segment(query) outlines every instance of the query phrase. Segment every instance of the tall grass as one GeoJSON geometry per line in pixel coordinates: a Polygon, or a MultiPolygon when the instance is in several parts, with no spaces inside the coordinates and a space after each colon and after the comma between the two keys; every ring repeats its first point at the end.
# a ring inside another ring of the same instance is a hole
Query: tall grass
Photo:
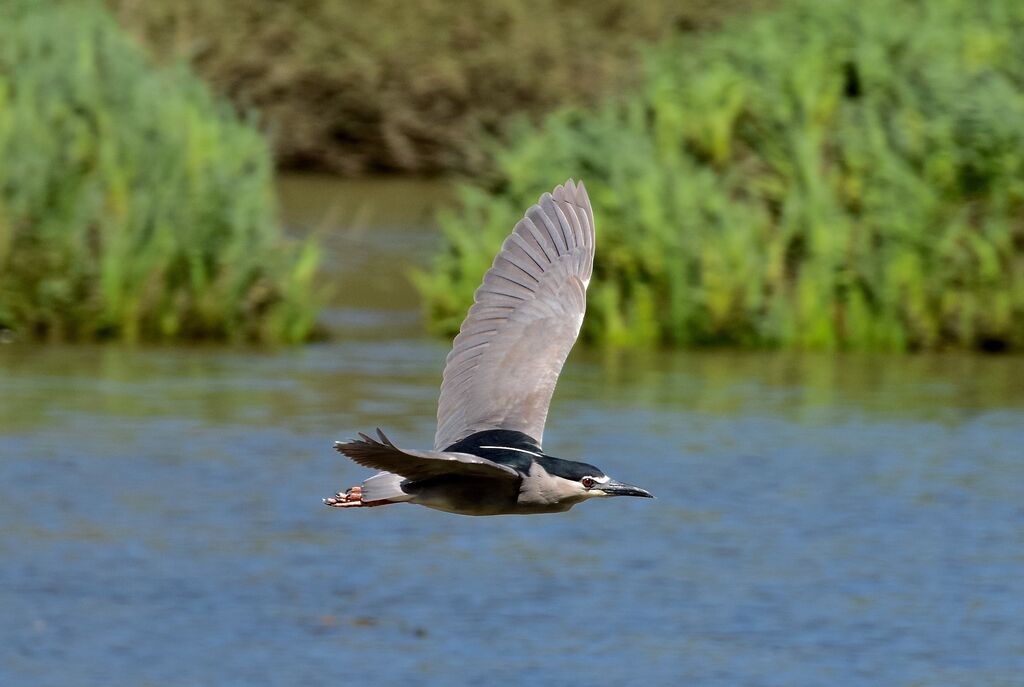
{"type": "Polygon", "coordinates": [[[1024,40],[1024,4],[1014,0],[930,0],[926,2],[875,0],[810,0],[740,23],[705,41],[679,40],[650,53],[645,77],[634,94],[591,111],[561,110],[536,129],[527,125],[497,153],[498,173],[493,181],[462,187],[462,213],[443,218],[446,241],[432,273],[418,279],[437,329],[453,332],[504,234],[538,193],[569,176],[584,178],[594,203],[600,241],[584,336],[615,346],[714,345],[816,349],[915,350],[945,348],[1024,348],[1024,40]]]}
{"type": "Polygon", "coordinates": [[[89,3],[6,0],[0,11],[0,329],[10,329],[27,338],[155,340],[177,338],[290,342],[309,337],[316,308],[311,283],[317,260],[317,246],[285,244],[276,225],[269,149],[256,128],[239,117],[185,69],[153,69],[104,8],[89,3]]]}

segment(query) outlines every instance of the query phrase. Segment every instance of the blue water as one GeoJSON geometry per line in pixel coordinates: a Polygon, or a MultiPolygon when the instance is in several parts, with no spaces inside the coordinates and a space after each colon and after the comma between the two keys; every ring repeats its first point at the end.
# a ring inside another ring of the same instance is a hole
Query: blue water
{"type": "Polygon", "coordinates": [[[658,500],[618,499],[583,504],[565,515],[469,519],[405,505],[351,512],[324,508],[319,499],[362,479],[368,472],[332,452],[331,441],[381,426],[401,445],[428,447],[445,343],[387,330],[373,312],[339,311],[333,317],[358,331],[347,341],[272,353],[223,348],[139,349],[0,346],[0,681],[1,685],[290,685],[341,682],[442,685],[690,684],[716,686],[1024,686],[1024,359],[1003,357],[868,358],[721,354],[666,354],[611,357],[585,351],[574,352],[556,396],[545,439],[548,452],[595,463],[617,478],[649,488],[658,500]]]}

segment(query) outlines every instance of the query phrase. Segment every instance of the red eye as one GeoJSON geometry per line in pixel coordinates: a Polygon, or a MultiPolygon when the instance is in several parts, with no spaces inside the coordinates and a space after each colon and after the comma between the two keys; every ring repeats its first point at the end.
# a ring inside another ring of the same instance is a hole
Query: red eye
{"type": "Polygon", "coordinates": [[[588,489],[592,488],[596,484],[595,480],[591,477],[585,477],[580,481],[584,487],[588,489]]]}

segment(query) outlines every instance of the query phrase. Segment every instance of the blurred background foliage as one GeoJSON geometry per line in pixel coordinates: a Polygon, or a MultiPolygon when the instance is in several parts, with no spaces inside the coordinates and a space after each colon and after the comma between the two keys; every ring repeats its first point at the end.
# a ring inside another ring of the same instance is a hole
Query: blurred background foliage
{"type": "Polygon", "coordinates": [[[259,110],[271,133],[280,164],[288,168],[318,169],[347,175],[381,171],[413,173],[476,172],[491,166],[480,142],[482,136],[501,134],[512,116],[537,116],[565,103],[585,104],[633,83],[639,70],[639,46],[672,34],[711,28],[731,14],[769,5],[769,0],[490,0],[486,2],[377,0],[370,2],[355,0],[106,0],[126,26],[163,58],[185,58],[215,89],[245,107],[259,110]]]}
{"type": "Polygon", "coordinates": [[[1024,4],[1016,0],[965,1],[815,0],[796,2],[736,24],[704,40],[674,39],[648,51],[642,83],[627,97],[609,99],[597,108],[562,108],[538,126],[523,124],[496,150],[493,174],[461,186],[462,211],[444,217],[445,246],[432,271],[417,275],[432,321],[438,331],[455,332],[473,291],[505,235],[538,194],[570,176],[585,179],[598,217],[599,248],[584,330],[585,338],[617,346],[718,345],[812,349],[916,350],[955,347],[995,350],[1024,348],[1024,40],[1024,4]]]}
{"type": "Polygon", "coordinates": [[[317,299],[311,286],[319,249],[311,242],[303,246],[285,243],[276,222],[270,151],[262,135],[184,68],[154,69],[105,8],[91,3],[5,0],[0,16],[0,326],[26,338],[156,340],[176,338],[292,342],[307,339],[313,330],[317,299]]]}
{"type": "Polygon", "coordinates": [[[199,339],[301,341],[313,335],[320,296],[314,285],[319,248],[282,239],[273,195],[273,164],[349,175],[429,173],[460,179],[458,208],[442,217],[443,241],[432,270],[415,275],[432,328],[447,335],[456,330],[484,270],[525,207],[565,177],[583,178],[591,192],[601,236],[584,337],[609,346],[724,346],[888,350],[1024,348],[1024,46],[1024,4],[1014,0],[746,0],[669,2],[502,0],[487,3],[324,0],[103,0],[6,1],[0,11],[0,328],[39,338],[199,339]]]}

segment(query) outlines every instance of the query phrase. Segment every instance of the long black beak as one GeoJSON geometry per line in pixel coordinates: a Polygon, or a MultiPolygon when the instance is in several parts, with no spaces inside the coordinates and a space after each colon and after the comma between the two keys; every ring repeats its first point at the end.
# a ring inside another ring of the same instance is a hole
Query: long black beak
{"type": "Polygon", "coordinates": [[[595,488],[603,491],[610,496],[630,496],[650,498],[655,498],[651,493],[639,487],[619,482],[611,478],[608,482],[596,486],[595,488]]]}

